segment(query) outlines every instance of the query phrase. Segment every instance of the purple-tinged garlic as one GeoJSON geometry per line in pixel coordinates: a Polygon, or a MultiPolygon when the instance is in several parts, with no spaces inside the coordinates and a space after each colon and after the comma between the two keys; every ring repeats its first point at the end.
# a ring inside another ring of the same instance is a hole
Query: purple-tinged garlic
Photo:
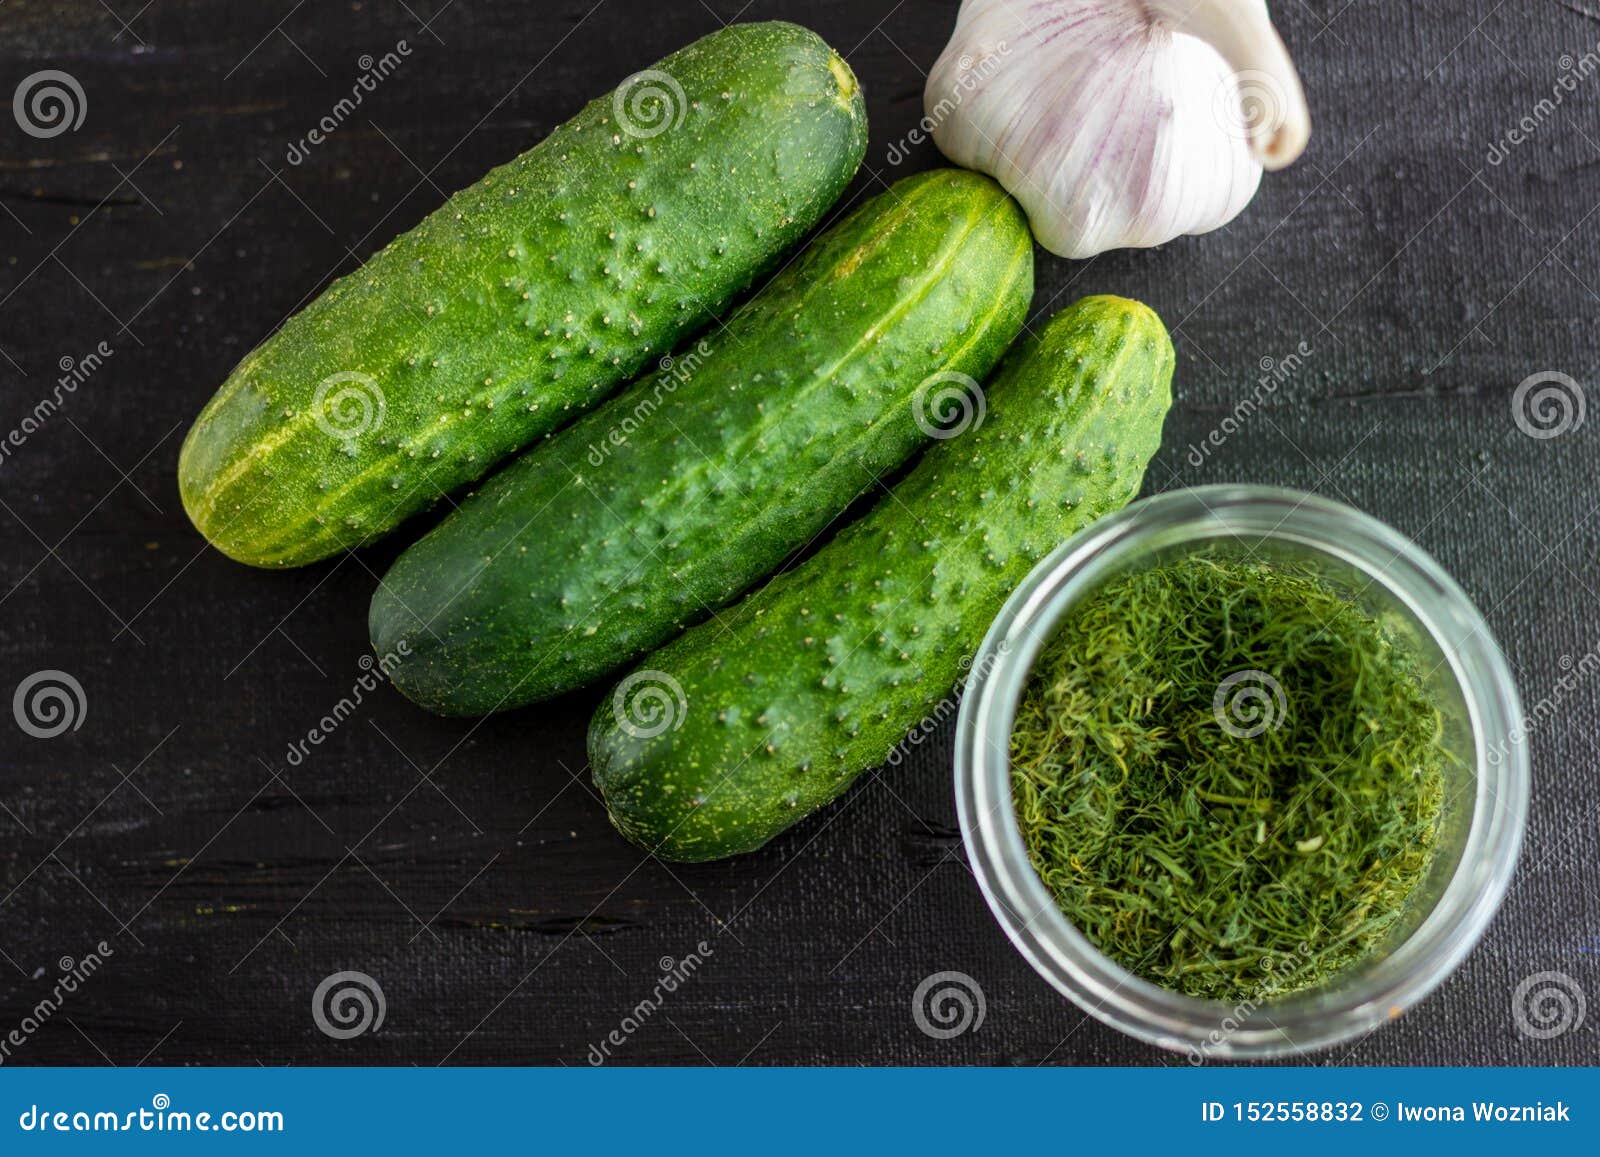
{"type": "Polygon", "coordinates": [[[1023,204],[1039,244],[1064,257],[1085,258],[1114,248],[1151,246],[1220,227],[1241,212],[1256,192],[1263,169],[1281,169],[1301,155],[1309,134],[1309,116],[1298,76],[1262,0],[963,0],[953,37],[930,74],[925,93],[926,120],[939,147],[954,163],[993,175],[1023,204]]]}

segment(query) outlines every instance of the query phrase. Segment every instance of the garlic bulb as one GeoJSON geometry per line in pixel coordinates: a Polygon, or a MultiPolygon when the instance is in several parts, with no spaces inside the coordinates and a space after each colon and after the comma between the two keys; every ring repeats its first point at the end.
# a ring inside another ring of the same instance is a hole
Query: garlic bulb
{"type": "Polygon", "coordinates": [[[953,37],[928,77],[923,124],[952,162],[993,175],[1025,207],[1039,244],[1063,257],[1084,258],[1118,247],[1146,247],[1217,228],[1234,218],[1254,196],[1264,168],[1279,169],[1300,156],[1310,131],[1302,86],[1284,46],[1269,21],[1265,0],[963,0],[953,37]]]}

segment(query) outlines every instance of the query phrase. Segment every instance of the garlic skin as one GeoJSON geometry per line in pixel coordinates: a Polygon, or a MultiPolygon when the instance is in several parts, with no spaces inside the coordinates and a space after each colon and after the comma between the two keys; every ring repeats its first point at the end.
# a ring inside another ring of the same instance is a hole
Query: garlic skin
{"type": "Polygon", "coordinates": [[[954,163],[992,175],[1023,205],[1039,244],[1064,258],[1087,258],[1114,248],[1157,246],[1181,235],[1209,232],[1235,218],[1255,195],[1264,168],[1279,169],[1300,156],[1309,135],[1309,116],[1300,82],[1285,47],[1270,24],[1264,0],[963,0],[953,37],[928,76],[924,117],[940,150],[954,163]]]}

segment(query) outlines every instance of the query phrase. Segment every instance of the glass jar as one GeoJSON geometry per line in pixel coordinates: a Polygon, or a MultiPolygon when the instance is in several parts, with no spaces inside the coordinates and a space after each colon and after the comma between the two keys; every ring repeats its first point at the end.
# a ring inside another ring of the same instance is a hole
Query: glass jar
{"type": "Polygon", "coordinates": [[[1503,655],[1467,596],[1430,556],[1391,528],[1349,507],[1315,496],[1277,488],[1229,485],[1180,490],[1139,502],[1090,526],[1043,560],[1007,601],[975,657],[957,725],[955,778],[960,823],[972,867],[991,908],[1015,946],[1042,976],[1091,1015],[1141,1040],[1187,1054],[1192,1064],[1216,1057],[1274,1057],[1332,1045],[1367,1033],[1425,997],[1455,968],[1480,938],[1503,898],[1523,840],[1530,780],[1519,697],[1503,655]],[[1198,551],[1295,562],[1411,637],[1446,722],[1443,741],[1458,758],[1447,779],[1436,855],[1386,946],[1314,989],[1232,1005],[1187,996],[1137,977],[1104,955],[1064,916],[1031,865],[1014,812],[1008,751],[1017,705],[1037,656],[1063,615],[1079,600],[1115,576],[1198,551]]]}

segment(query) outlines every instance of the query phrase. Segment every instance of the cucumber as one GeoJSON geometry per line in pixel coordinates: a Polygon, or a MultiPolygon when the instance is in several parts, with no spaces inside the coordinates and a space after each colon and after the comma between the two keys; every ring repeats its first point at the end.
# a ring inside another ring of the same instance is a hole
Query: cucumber
{"type": "Polygon", "coordinates": [[[1093,296],[1066,309],[1010,354],[987,391],[987,420],[962,436],[933,446],[891,494],[801,565],[712,622],[692,629],[650,656],[605,699],[592,720],[588,742],[591,767],[613,823],[625,836],[665,859],[697,861],[750,851],[842,793],[860,773],[883,762],[897,743],[951,691],[1005,598],[1042,556],[1084,525],[1124,505],[1137,493],[1169,407],[1173,352],[1163,325],[1147,307],[1119,298],[1093,296]]]}
{"type": "Polygon", "coordinates": [[[443,495],[482,475],[498,460],[587,410],[721,310],[813,226],[849,183],[865,152],[866,116],[858,84],[845,62],[814,34],[792,24],[732,25],[673,54],[589,105],[537,146],[465,190],[326,291],[241,361],[199,416],[180,453],[179,487],[188,516],[211,543],[240,562],[273,567],[301,565],[374,540],[443,495]]]}
{"type": "Polygon", "coordinates": [[[644,654],[769,573],[924,443],[945,393],[989,372],[1021,329],[1032,293],[1032,242],[1024,215],[999,184],[977,174],[950,168],[905,179],[871,200],[818,240],[720,329],[631,389],[523,455],[396,561],[373,598],[368,624],[377,654],[405,654],[390,678],[413,701],[442,714],[476,715],[519,706],[582,686],[644,654]]]}

